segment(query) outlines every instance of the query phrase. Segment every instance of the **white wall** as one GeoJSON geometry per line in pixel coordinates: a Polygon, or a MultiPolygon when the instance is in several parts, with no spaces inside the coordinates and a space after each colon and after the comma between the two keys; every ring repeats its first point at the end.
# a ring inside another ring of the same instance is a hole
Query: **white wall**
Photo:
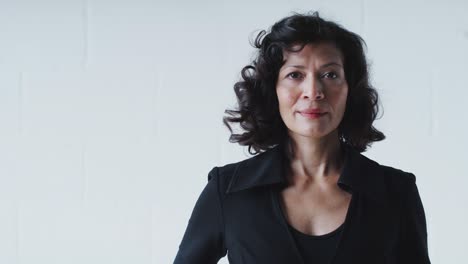
{"type": "Polygon", "coordinates": [[[466,260],[465,252],[468,193],[464,190],[468,183],[467,176],[468,119],[466,111],[468,94],[467,74],[468,64],[468,3],[462,0],[438,1],[275,1],[258,1],[42,0],[0,0],[0,263],[20,264],[59,263],[172,263],[193,206],[207,179],[207,173],[212,167],[248,158],[246,149],[228,142],[229,133],[221,123],[224,109],[235,104],[232,86],[239,76],[240,69],[248,63],[254,50],[248,43],[255,30],[266,29],[276,21],[294,11],[319,10],[322,17],[337,21],[366,39],[374,84],[380,93],[385,115],[375,123],[387,136],[387,140],[375,144],[365,155],[379,162],[415,173],[427,216],[430,254],[433,263],[460,263],[466,260]]]}

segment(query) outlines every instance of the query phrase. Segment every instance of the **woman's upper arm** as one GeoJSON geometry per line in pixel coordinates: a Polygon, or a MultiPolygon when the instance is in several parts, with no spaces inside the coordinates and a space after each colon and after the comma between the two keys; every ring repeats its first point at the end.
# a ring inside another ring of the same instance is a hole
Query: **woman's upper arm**
{"type": "Polygon", "coordinates": [[[428,252],[426,219],[425,212],[416,183],[416,178],[414,174],[409,173],[410,180],[404,193],[405,195],[402,206],[403,210],[402,215],[402,228],[401,232],[402,240],[400,262],[398,263],[426,264],[430,263],[428,252]]]}
{"type": "Polygon", "coordinates": [[[218,168],[214,167],[208,174],[208,182],[201,193],[196,202],[190,218],[178,251],[173,264],[195,264],[202,263],[204,264],[217,263],[219,259],[226,255],[227,251],[224,244],[224,224],[222,206],[219,190],[218,168]]]}

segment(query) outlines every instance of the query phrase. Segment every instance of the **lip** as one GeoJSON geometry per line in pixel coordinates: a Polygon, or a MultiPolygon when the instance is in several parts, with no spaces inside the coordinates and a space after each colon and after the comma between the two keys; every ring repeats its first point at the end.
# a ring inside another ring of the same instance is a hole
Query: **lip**
{"type": "Polygon", "coordinates": [[[316,119],[317,119],[327,114],[327,112],[319,113],[309,113],[299,112],[299,114],[307,118],[316,119]]]}
{"type": "Polygon", "coordinates": [[[326,113],[326,112],[319,108],[307,108],[298,112],[301,112],[299,113],[308,114],[319,114],[326,113]]]}

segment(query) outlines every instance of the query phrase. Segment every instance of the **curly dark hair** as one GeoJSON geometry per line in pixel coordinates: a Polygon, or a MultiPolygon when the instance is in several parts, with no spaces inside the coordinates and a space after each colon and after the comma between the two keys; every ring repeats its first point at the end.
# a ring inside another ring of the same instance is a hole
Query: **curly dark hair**
{"type": "Polygon", "coordinates": [[[283,64],[283,51],[293,52],[301,50],[306,44],[320,42],[333,43],[343,54],[345,78],[349,88],[344,116],[338,128],[340,143],[344,143],[363,153],[372,142],[384,140],[386,136],[372,125],[379,111],[378,96],[377,92],[370,84],[367,63],[363,47],[367,47],[363,39],[358,35],[345,29],[337,23],[325,20],[316,11],[311,14],[294,13],[290,16],[284,18],[274,24],[268,33],[264,29],[259,32],[253,45],[257,49],[256,56],[251,65],[245,66],[241,72],[242,80],[235,83],[234,88],[237,99],[237,109],[228,109],[224,111],[228,116],[223,117],[223,122],[228,128],[231,133],[229,141],[248,147],[249,153],[253,155],[264,151],[279,144],[284,145],[290,141],[286,126],[282,120],[279,111],[279,105],[275,89],[279,71],[283,64]],[[234,133],[231,126],[238,123],[245,132],[238,134],[234,133]],[[300,50],[293,49],[296,44],[300,44],[300,50]]]}

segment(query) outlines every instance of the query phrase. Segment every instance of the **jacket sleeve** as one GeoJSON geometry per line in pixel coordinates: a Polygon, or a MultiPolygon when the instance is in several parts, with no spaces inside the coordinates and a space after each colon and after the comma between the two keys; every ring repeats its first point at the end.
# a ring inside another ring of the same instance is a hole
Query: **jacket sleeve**
{"type": "Polygon", "coordinates": [[[416,183],[416,178],[414,174],[409,173],[410,179],[406,189],[402,206],[401,227],[400,261],[397,263],[426,264],[430,264],[430,261],[428,253],[427,234],[426,218],[424,209],[418,190],[416,183]]]}
{"type": "Polygon", "coordinates": [[[219,259],[226,255],[227,251],[224,244],[224,226],[222,206],[219,191],[218,167],[214,167],[208,174],[208,182],[199,196],[189,219],[188,224],[173,264],[208,264],[217,263],[219,259]]]}

